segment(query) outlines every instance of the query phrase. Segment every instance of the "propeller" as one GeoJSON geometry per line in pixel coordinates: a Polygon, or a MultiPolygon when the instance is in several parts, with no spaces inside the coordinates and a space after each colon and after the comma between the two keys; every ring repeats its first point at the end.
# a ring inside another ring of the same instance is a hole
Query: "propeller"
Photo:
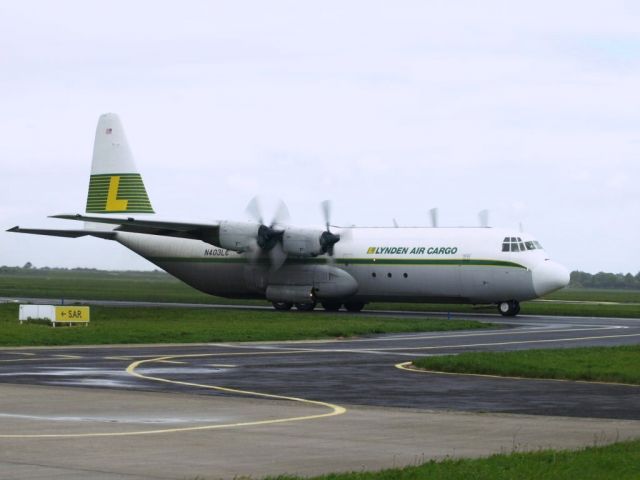
{"type": "Polygon", "coordinates": [[[399,225],[395,218],[393,218],[393,222],[394,228],[399,228],[399,225]]]}
{"type": "Polygon", "coordinates": [[[429,210],[431,219],[431,225],[434,229],[438,227],[438,208],[433,208],[429,210]]]}
{"type": "Polygon", "coordinates": [[[326,201],[321,202],[321,207],[325,223],[326,230],[322,233],[319,240],[322,250],[327,253],[329,257],[333,257],[334,251],[334,246],[341,238],[339,234],[333,234],[330,230],[331,206],[331,202],[328,200],[324,200],[326,201]]]}
{"type": "Polygon", "coordinates": [[[260,225],[254,245],[250,250],[249,256],[251,263],[255,263],[263,252],[268,252],[272,270],[276,270],[280,268],[286,259],[286,254],[282,249],[280,243],[285,230],[277,227],[285,223],[289,220],[289,212],[284,202],[280,200],[269,226],[265,224],[259,198],[254,196],[248,204],[245,210],[249,217],[255,221],[260,225]]]}
{"type": "Polygon", "coordinates": [[[285,262],[290,254],[296,256],[302,255],[314,256],[327,253],[329,262],[333,262],[334,246],[341,238],[341,234],[332,233],[330,228],[331,210],[331,205],[328,200],[321,203],[326,231],[285,226],[289,218],[289,213],[285,204],[280,202],[269,225],[265,222],[258,197],[254,197],[246,207],[246,212],[258,225],[257,231],[254,238],[250,238],[247,254],[251,263],[255,263],[266,254],[269,256],[271,271],[278,270],[285,262]]]}

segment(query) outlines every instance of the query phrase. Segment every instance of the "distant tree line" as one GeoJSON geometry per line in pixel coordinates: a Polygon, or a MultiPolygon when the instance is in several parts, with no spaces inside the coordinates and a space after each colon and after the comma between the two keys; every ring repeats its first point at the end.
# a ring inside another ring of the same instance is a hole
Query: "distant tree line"
{"type": "Polygon", "coordinates": [[[101,270],[94,268],[74,267],[76,268],[50,267],[36,267],[30,262],[28,262],[21,267],[17,266],[5,266],[7,265],[0,266],[0,273],[42,272],[80,272],[103,273],[107,274],[120,273],[143,274],[169,275],[162,270],[156,269],[149,271],[125,270],[101,270]]]}
{"type": "Polygon", "coordinates": [[[579,271],[572,271],[570,278],[570,287],[582,288],[627,289],[640,289],[640,272],[635,275],[630,274],[599,272],[595,274],[579,271]]]}

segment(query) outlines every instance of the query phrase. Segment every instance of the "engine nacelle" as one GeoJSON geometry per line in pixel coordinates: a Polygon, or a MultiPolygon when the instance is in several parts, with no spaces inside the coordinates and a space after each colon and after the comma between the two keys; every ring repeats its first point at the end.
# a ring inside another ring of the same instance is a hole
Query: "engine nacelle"
{"type": "Polygon", "coordinates": [[[317,300],[343,300],[356,294],[358,289],[358,283],[349,273],[335,266],[329,265],[286,265],[270,275],[269,284],[266,290],[266,298],[272,301],[283,301],[295,303],[304,303],[317,300]]]}
{"type": "Polygon", "coordinates": [[[284,233],[282,240],[282,245],[284,252],[293,257],[311,257],[326,253],[320,241],[323,231],[314,229],[291,228],[287,228],[284,233]]]}
{"type": "Polygon", "coordinates": [[[238,252],[244,252],[255,246],[260,225],[254,223],[244,222],[222,221],[219,228],[219,246],[226,249],[238,252]]]}
{"type": "Polygon", "coordinates": [[[315,298],[312,285],[268,285],[265,295],[268,300],[275,302],[308,303],[315,302],[315,298]]]}

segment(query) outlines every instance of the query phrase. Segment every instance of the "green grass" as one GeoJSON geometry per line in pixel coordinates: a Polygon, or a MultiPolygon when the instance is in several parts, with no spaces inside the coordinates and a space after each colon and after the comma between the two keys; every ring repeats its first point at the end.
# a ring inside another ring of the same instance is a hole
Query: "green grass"
{"type": "MultiPolygon", "coordinates": [[[[636,480],[640,478],[640,440],[617,443],[609,446],[591,447],[577,451],[556,451],[550,450],[528,453],[501,454],[482,459],[472,459],[432,461],[416,466],[372,472],[363,472],[317,476],[306,480],[514,480],[539,480],[543,479],[564,480],[599,480],[603,479],[622,480],[636,480]]],[[[267,477],[271,480],[299,480],[303,477],[288,476],[267,477]]]]}
{"type": "Polygon", "coordinates": [[[422,358],[413,362],[415,366],[425,369],[449,372],[485,374],[522,377],[614,382],[640,384],[640,344],[631,346],[605,347],[590,347],[570,349],[535,350],[505,352],[473,352],[450,355],[422,358]]]}
{"type": "Polygon", "coordinates": [[[195,303],[225,303],[230,304],[239,302],[208,295],[192,288],[163,272],[117,272],[95,271],[63,271],[23,270],[9,273],[0,273],[0,296],[7,297],[61,298],[74,299],[172,302],[195,303]]]}
{"type": "Polygon", "coordinates": [[[464,320],[412,319],[361,316],[344,314],[206,309],[91,307],[91,323],[87,326],[60,327],[52,328],[47,324],[28,322],[20,325],[18,321],[18,304],[0,304],[0,346],[76,345],[101,344],[170,343],[288,340],[334,338],[386,333],[456,330],[496,327],[490,324],[464,320]]]}

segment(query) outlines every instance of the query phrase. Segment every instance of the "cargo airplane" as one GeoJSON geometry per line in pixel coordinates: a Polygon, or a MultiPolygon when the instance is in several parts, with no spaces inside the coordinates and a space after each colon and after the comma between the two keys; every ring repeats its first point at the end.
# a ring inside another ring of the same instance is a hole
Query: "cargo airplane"
{"type": "Polygon", "coordinates": [[[255,221],[222,220],[206,223],[164,221],[145,215],[154,213],[141,176],[136,167],[119,118],[114,114],[104,114],[99,119],[96,131],[87,203],[85,214],[61,214],[52,217],[83,222],[83,228],[67,230],[14,227],[8,231],[73,238],[91,236],[118,242],[189,285],[208,294],[231,298],[267,299],[277,310],[313,310],[319,301],[326,310],[360,311],[368,302],[416,302],[494,304],[503,316],[518,315],[521,301],[536,298],[566,286],[569,280],[568,270],[550,259],[538,241],[530,235],[502,228],[389,228],[331,227],[328,202],[322,203],[325,219],[325,228],[301,228],[288,224],[283,204],[273,222],[264,223],[254,200],[247,207],[255,221]]]}

